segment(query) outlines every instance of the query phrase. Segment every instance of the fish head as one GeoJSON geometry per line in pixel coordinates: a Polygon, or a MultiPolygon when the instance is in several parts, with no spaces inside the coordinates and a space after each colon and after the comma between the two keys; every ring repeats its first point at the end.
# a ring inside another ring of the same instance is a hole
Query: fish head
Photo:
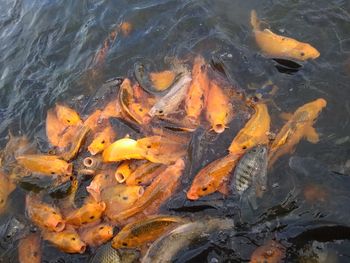
{"type": "Polygon", "coordinates": [[[55,231],[56,232],[60,232],[64,230],[65,226],[65,222],[62,218],[61,215],[57,213],[53,208],[52,211],[48,211],[51,212],[46,216],[45,225],[47,225],[47,227],[55,231]]]}
{"type": "Polygon", "coordinates": [[[98,232],[97,236],[102,240],[109,240],[113,235],[113,230],[112,226],[105,224],[103,224],[99,226],[97,232],[98,230],[98,232]]]}
{"type": "Polygon", "coordinates": [[[93,140],[89,146],[88,147],[88,151],[92,154],[90,155],[95,155],[101,152],[110,145],[111,141],[111,134],[108,132],[102,132],[97,134],[93,140]]]}
{"type": "Polygon", "coordinates": [[[82,241],[77,233],[73,232],[68,232],[66,233],[61,233],[63,234],[59,236],[61,240],[57,243],[61,243],[64,251],[70,253],[78,253],[82,254],[85,252],[86,248],[86,244],[82,241]]]}
{"type": "Polygon", "coordinates": [[[211,183],[211,180],[207,180],[204,178],[196,177],[195,180],[190,188],[187,193],[187,198],[190,200],[196,200],[202,197],[210,194],[216,191],[216,190],[212,181],[211,183]]]}
{"type": "Polygon", "coordinates": [[[58,104],[56,104],[56,108],[55,109],[58,120],[63,123],[70,126],[71,125],[76,125],[82,122],[77,112],[69,107],[58,104]]]}
{"type": "Polygon", "coordinates": [[[315,48],[309,44],[307,43],[299,43],[296,47],[296,48],[292,50],[290,56],[301,61],[305,61],[309,59],[315,59],[319,57],[320,56],[320,52],[315,48]]]}

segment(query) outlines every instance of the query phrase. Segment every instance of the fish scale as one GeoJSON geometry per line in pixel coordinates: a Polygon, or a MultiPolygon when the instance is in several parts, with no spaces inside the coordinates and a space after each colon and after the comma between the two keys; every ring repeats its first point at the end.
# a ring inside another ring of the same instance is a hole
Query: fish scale
{"type": "Polygon", "coordinates": [[[252,186],[257,190],[260,186],[260,189],[265,189],[267,184],[266,180],[267,158],[267,149],[265,145],[258,145],[247,152],[241,159],[238,163],[237,167],[234,173],[234,183],[233,188],[241,195],[249,188],[252,186]]]}

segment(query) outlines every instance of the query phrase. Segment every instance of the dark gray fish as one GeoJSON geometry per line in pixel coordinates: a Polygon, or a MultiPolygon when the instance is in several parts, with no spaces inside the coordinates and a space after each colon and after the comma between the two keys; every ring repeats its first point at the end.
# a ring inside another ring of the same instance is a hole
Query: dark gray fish
{"type": "Polygon", "coordinates": [[[233,182],[233,187],[236,192],[241,195],[247,191],[247,195],[250,202],[254,209],[256,209],[256,205],[255,203],[256,197],[262,197],[263,194],[267,187],[267,162],[268,158],[267,153],[267,149],[266,145],[259,145],[246,152],[246,154],[242,157],[238,163],[234,173],[233,182]]]}
{"type": "Polygon", "coordinates": [[[107,243],[109,244],[104,245],[99,248],[94,256],[90,261],[90,263],[133,263],[138,261],[139,256],[139,252],[135,250],[129,249],[114,249],[111,245],[111,243],[107,243]]]}

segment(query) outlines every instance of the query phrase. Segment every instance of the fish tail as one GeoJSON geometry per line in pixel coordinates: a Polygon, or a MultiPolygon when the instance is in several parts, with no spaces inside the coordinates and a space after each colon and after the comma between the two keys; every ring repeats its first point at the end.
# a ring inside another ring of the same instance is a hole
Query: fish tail
{"type": "Polygon", "coordinates": [[[258,19],[256,11],[254,9],[251,11],[250,22],[253,28],[253,30],[260,30],[260,21],[258,19]]]}

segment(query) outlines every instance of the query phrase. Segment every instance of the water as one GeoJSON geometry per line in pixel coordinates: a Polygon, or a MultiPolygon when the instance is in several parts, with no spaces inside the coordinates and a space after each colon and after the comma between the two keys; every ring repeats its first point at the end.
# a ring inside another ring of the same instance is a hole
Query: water
{"type": "MultiPolygon", "coordinates": [[[[297,248],[316,237],[297,239],[311,224],[321,229],[329,224],[346,228],[350,226],[348,208],[350,183],[349,174],[350,142],[348,138],[350,130],[349,114],[350,110],[349,92],[350,70],[350,1],[339,0],[327,1],[286,0],[206,1],[112,1],[92,0],[74,1],[0,0],[0,137],[0,142],[3,147],[9,130],[16,134],[25,134],[45,150],[45,124],[46,112],[57,102],[64,102],[72,106],[83,115],[88,113],[88,99],[95,95],[105,81],[114,77],[131,76],[134,63],[141,60],[151,60],[155,68],[159,70],[166,68],[168,59],[175,56],[185,59],[199,53],[209,61],[219,61],[228,78],[249,93],[253,92],[249,87],[262,85],[269,80],[279,87],[274,99],[278,107],[291,112],[301,105],[318,97],[326,98],[328,104],[316,123],[317,130],[321,135],[321,141],[315,146],[303,140],[294,152],[295,156],[314,158],[314,162],[301,161],[307,172],[289,168],[288,156],[282,157],[269,174],[271,188],[260,209],[253,214],[242,214],[246,224],[236,230],[241,234],[231,237],[229,242],[214,241],[196,246],[177,260],[195,262],[199,259],[211,262],[238,262],[248,260],[253,250],[270,238],[281,237],[289,248],[289,262],[295,261],[297,248]],[[317,60],[304,63],[299,70],[292,72],[279,71],[277,62],[260,55],[253,39],[249,22],[250,9],[256,9],[259,16],[265,20],[274,32],[287,35],[312,44],[322,53],[317,60]],[[93,63],[94,55],[110,32],[122,21],[130,21],[134,29],[128,37],[118,36],[111,46],[104,63],[98,66],[93,63]],[[308,203],[303,196],[303,188],[308,184],[321,184],[327,192],[324,202],[308,203]]],[[[235,215],[235,200],[231,198],[224,200],[217,193],[195,203],[186,201],[184,193],[179,193],[171,199],[165,208],[175,213],[196,215],[207,214],[235,215]]],[[[230,129],[220,136],[196,132],[198,142],[193,144],[202,154],[192,151],[201,166],[221,156],[242,124],[232,123],[230,129]]],[[[321,231],[322,241],[338,253],[339,262],[349,262],[349,235],[333,237],[326,231],[321,231]]],[[[43,262],[86,262],[90,251],[83,255],[65,255],[44,242],[43,262]]],[[[269,104],[274,131],[278,130],[281,124],[278,108],[269,104]]],[[[200,167],[194,163],[189,169],[189,180],[184,180],[183,188],[188,189],[191,180],[200,167]]],[[[11,195],[11,204],[23,202],[24,190],[18,189],[11,195]]],[[[6,249],[2,256],[4,261],[9,260],[9,255],[16,254],[14,242],[12,250],[6,249]]],[[[12,206],[11,213],[23,215],[23,206],[12,206]]]]}

